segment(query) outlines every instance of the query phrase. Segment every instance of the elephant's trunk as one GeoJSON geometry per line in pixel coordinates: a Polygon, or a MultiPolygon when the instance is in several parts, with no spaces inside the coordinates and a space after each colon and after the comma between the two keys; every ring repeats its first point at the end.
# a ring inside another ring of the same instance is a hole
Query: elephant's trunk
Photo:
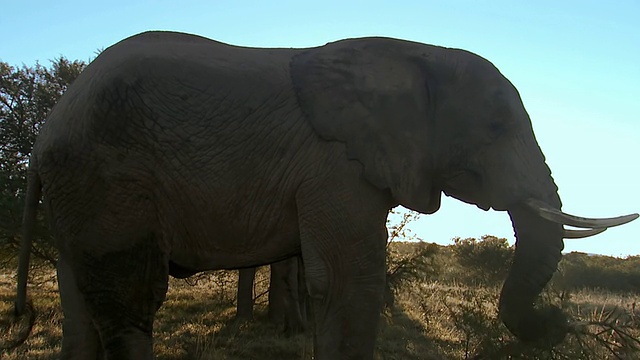
{"type": "Polygon", "coordinates": [[[537,298],[553,275],[562,256],[564,230],[562,225],[542,218],[535,211],[525,204],[520,204],[508,210],[511,218],[516,236],[516,250],[511,269],[501,292],[499,310],[501,319],[510,331],[520,339],[527,342],[547,341],[555,343],[561,341],[567,333],[568,325],[565,317],[558,308],[544,309],[533,308],[537,298]]]}
{"type": "Polygon", "coordinates": [[[531,199],[508,209],[516,236],[516,250],[511,269],[501,293],[499,309],[501,319],[510,331],[524,342],[559,343],[568,332],[569,324],[565,315],[556,307],[538,308],[534,307],[537,298],[553,275],[562,256],[564,237],[584,237],[594,235],[603,231],[610,227],[625,224],[638,218],[638,213],[613,218],[593,219],[574,216],[560,211],[560,200],[555,193],[545,202],[531,199]],[[586,228],[586,230],[565,230],[563,225],[586,228]]]}

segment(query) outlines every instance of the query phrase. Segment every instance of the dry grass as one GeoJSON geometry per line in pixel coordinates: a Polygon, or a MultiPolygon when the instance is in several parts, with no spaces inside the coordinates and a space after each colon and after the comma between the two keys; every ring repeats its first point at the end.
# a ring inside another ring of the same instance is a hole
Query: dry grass
{"type": "MultiPolygon", "coordinates": [[[[381,327],[376,349],[376,359],[551,359],[640,359],[640,350],[627,340],[621,339],[621,330],[636,338],[640,337],[640,314],[634,304],[639,300],[637,295],[626,296],[585,291],[569,296],[549,293],[548,298],[570,312],[575,319],[585,321],[584,327],[554,349],[527,348],[516,342],[496,319],[497,288],[473,288],[435,283],[413,283],[404,284],[398,293],[395,308],[386,310],[381,316],[381,327]],[[614,324],[613,328],[603,328],[601,324],[614,324]]],[[[258,299],[256,321],[238,325],[233,320],[234,315],[235,275],[229,271],[217,277],[207,276],[192,286],[181,280],[171,280],[167,299],[157,315],[154,331],[155,352],[159,360],[312,359],[312,336],[310,332],[289,338],[279,328],[266,321],[265,295],[258,299]]],[[[56,359],[60,349],[62,316],[53,271],[33,278],[29,291],[37,312],[37,318],[31,334],[25,343],[13,350],[0,353],[0,360],[31,359],[56,359]]],[[[15,282],[12,271],[1,271],[0,276],[0,325],[2,333],[6,336],[9,314],[13,306],[15,282]]],[[[258,284],[258,294],[264,290],[266,274],[262,272],[258,284]]]]}

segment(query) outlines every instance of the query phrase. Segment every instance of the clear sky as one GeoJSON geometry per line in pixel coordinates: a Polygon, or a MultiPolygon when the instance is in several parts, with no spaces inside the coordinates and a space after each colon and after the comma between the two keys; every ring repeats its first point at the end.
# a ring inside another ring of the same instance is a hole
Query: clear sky
{"type": "MultiPolygon", "coordinates": [[[[90,60],[95,52],[133,34],[147,30],[174,30],[192,33],[237,45],[291,47],[317,46],[333,40],[351,37],[381,35],[470,50],[492,61],[516,86],[532,119],[535,132],[560,191],[565,211],[585,216],[615,216],[640,211],[640,4],[637,0],[595,1],[587,0],[573,1],[347,1],[240,1],[113,0],[102,2],[60,0],[54,1],[0,0],[0,33],[0,59],[13,65],[43,63],[62,55],[70,59],[90,60]]],[[[442,208],[435,215],[425,216],[412,225],[413,232],[426,241],[448,243],[452,237],[475,237],[491,234],[513,240],[513,232],[507,214],[493,211],[486,212],[453,199],[443,198],[442,208]]],[[[588,239],[566,240],[566,250],[622,256],[640,254],[640,220],[588,239]]]]}

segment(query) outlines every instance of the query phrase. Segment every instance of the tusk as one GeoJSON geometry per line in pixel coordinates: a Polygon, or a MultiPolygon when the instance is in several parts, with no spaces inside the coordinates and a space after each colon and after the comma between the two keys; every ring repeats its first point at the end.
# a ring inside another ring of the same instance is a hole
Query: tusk
{"type": "Polygon", "coordinates": [[[580,230],[564,229],[564,234],[563,238],[571,239],[584,238],[589,237],[603,232],[608,229],[606,228],[595,228],[597,229],[580,230]]]}
{"type": "Polygon", "coordinates": [[[603,218],[597,219],[580,217],[564,213],[557,209],[553,208],[541,201],[531,199],[526,201],[526,204],[539,214],[543,218],[556,223],[583,228],[605,228],[622,225],[636,219],[640,216],[636,213],[623,216],[608,218],[603,218]]]}

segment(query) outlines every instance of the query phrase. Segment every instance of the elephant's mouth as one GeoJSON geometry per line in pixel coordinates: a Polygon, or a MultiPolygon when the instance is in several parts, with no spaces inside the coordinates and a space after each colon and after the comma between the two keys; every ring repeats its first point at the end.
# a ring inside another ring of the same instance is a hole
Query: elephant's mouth
{"type": "Polygon", "coordinates": [[[566,214],[555,207],[538,200],[528,200],[523,203],[510,207],[509,211],[516,237],[516,251],[510,272],[501,292],[499,309],[500,317],[509,330],[522,341],[533,342],[559,343],[568,332],[569,324],[560,310],[554,307],[548,308],[535,308],[536,299],[553,275],[562,256],[563,238],[582,238],[600,233],[611,227],[625,224],[638,218],[638,214],[634,214],[612,218],[592,219],[566,214]],[[564,226],[576,227],[581,229],[565,229],[564,226]]]}

